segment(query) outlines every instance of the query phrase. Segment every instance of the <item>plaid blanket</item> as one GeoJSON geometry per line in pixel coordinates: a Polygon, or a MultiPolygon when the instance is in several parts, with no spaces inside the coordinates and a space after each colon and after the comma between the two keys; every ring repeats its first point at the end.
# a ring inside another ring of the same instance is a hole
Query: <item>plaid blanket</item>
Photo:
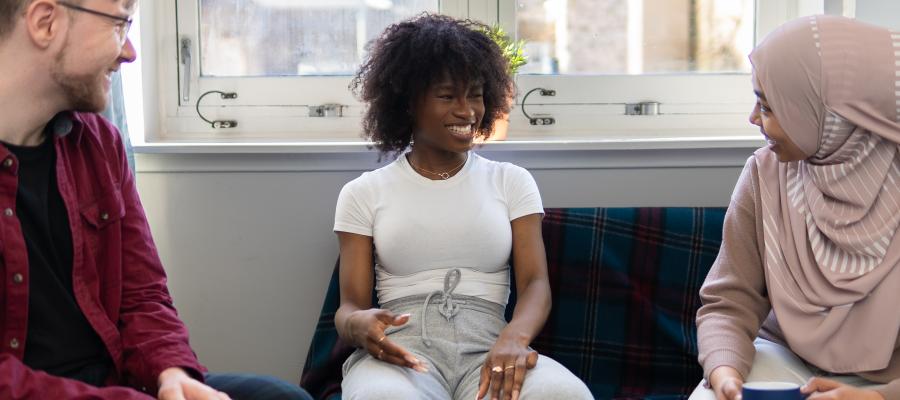
{"type": "MultiPolygon", "coordinates": [[[[546,210],[543,228],[553,300],[553,310],[544,328],[532,345],[539,352],[557,360],[586,382],[596,399],[686,399],[701,378],[703,372],[697,362],[695,315],[700,304],[698,290],[718,252],[725,208],[567,208],[546,210]]],[[[340,300],[336,272],[332,278],[301,378],[301,385],[318,399],[340,398],[341,363],[353,349],[338,340],[333,319],[340,300]]],[[[516,299],[513,293],[506,314],[510,316],[516,299]]]]}

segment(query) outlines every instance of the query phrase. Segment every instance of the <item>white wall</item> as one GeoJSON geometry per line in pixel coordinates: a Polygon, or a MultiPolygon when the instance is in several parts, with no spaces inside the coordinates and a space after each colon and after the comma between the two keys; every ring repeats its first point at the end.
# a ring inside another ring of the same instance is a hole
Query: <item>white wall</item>
{"type": "Polygon", "coordinates": [[[896,30],[900,30],[900,1],[894,0],[856,0],[856,18],[860,20],[890,28],[896,30]]]}
{"type": "Polygon", "coordinates": [[[163,262],[169,275],[169,285],[180,313],[191,333],[193,347],[205,364],[215,371],[247,371],[271,374],[297,381],[337,253],[334,239],[329,229],[333,219],[333,203],[342,182],[352,178],[352,173],[216,173],[185,171],[166,173],[138,173],[138,185],[163,262]]]}
{"type": "MultiPolygon", "coordinates": [[[[343,184],[376,165],[373,153],[341,154],[137,154],[138,184],[179,312],[191,331],[192,343],[202,361],[215,371],[246,371],[270,374],[297,381],[338,250],[331,228],[336,197],[343,184]]],[[[530,169],[537,180],[547,207],[630,206],[726,206],[741,167],[752,148],[704,150],[646,150],[481,152],[489,158],[513,161],[530,169]]]]}

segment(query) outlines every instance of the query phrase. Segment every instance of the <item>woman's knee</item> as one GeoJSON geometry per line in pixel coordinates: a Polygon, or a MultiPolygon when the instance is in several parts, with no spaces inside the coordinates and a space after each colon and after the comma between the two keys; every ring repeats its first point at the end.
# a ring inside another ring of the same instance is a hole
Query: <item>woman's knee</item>
{"type": "Polygon", "coordinates": [[[804,362],[789,349],[776,343],[761,339],[757,339],[754,343],[756,352],[750,373],[746,380],[747,382],[758,381],[786,381],[799,384],[803,384],[812,374],[804,362]]]}
{"type": "Polygon", "coordinates": [[[541,356],[536,367],[527,373],[520,397],[525,400],[532,399],[593,399],[592,394],[582,380],[556,361],[546,357],[541,356]]]}
{"type": "Polygon", "coordinates": [[[581,399],[590,400],[594,398],[591,393],[583,382],[574,376],[551,380],[546,380],[547,384],[524,385],[520,397],[525,400],[548,399],[566,399],[577,400],[581,399]]]}
{"type": "Polygon", "coordinates": [[[361,385],[355,385],[350,388],[345,388],[342,394],[342,399],[357,400],[384,400],[407,399],[416,399],[421,397],[421,392],[408,382],[384,381],[370,380],[361,385]]]}
{"type": "Polygon", "coordinates": [[[443,389],[443,387],[435,388],[440,385],[429,375],[425,375],[408,368],[405,368],[375,360],[371,358],[367,358],[350,368],[342,382],[342,398],[349,399],[381,400],[386,399],[415,399],[434,396],[423,396],[423,393],[428,393],[432,390],[443,389]]]}
{"type": "Polygon", "coordinates": [[[701,381],[695,389],[690,396],[688,400],[716,400],[715,394],[712,390],[705,387],[705,381],[701,381]]]}

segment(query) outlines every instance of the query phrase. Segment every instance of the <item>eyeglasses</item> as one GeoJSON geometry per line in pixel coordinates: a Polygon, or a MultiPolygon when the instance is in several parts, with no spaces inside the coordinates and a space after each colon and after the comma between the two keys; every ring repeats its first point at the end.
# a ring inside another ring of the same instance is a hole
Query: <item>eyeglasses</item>
{"type": "Polygon", "coordinates": [[[83,7],[63,1],[57,1],[62,6],[74,10],[110,19],[116,21],[115,27],[120,45],[124,45],[134,19],[131,18],[114,15],[99,11],[83,7]]]}

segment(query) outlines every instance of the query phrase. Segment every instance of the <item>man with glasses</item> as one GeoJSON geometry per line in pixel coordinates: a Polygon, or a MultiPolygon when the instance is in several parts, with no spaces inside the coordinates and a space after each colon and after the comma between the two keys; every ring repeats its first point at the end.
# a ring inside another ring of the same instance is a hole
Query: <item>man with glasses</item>
{"type": "Polygon", "coordinates": [[[136,53],[128,37],[135,0],[0,0],[0,312],[0,399],[62,399],[71,398],[192,400],[197,399],[308,399],[308,395],[297,386],[270,377],[207,374],[189,346],[187,330],[177,316],[166,286],[166,277],[155,249],[117,129],[96,114],[108,105],[111,76],[124,63],[135,61],[136,53]]]}

